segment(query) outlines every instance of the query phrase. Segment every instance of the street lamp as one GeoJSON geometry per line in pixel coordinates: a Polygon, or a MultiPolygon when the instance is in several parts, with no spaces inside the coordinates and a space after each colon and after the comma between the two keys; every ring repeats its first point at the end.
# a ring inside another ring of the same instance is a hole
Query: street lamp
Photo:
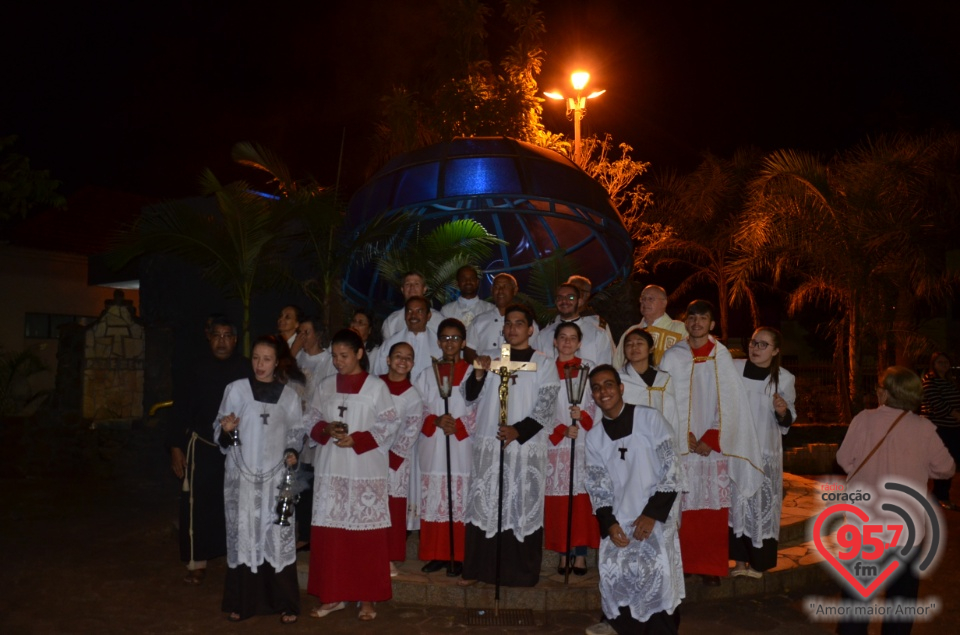
{"type": "Polygon", "coordinates": [[[571,74],[571,80],[573,87],[577,92],[575,97],[568,98],[557,92],[544,92],[545,96],[551,99],[562,100],[566,99],[567,105],[567,113],[568,119],[573,112],[575,144],[574,142],[574,162],[579,164],[581,143],[580,138],[580,122],[585,114],[587,100],[603,94],[605,90],[596,91],[586,96],[582,96],[582,92],[591,77],[588,72],[578,71],[571,74]]]}

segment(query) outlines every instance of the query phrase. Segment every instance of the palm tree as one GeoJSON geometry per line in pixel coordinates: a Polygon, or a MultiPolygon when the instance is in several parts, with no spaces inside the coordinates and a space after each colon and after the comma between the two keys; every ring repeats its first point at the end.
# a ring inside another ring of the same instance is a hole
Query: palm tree
{"type": "Polygon", "coordinates": [[[242,305],[242,337],[244,354],[250,354],[250,308],[255,291],[275,284],[284,266],[282,247],[290,231],[290,208],[276,205],[272,199],[254,192],[245,181],[222,185],[210,170],[205,170],[200,178],[202,194],[215,197],[218,214],[211,215],[186,202],[168,202],[145,211],[129,231],[120,236],[109,258],[111,264],[121,267],[135,257],[148,253],[163,253],[177,256],[201,268],[205,277],[228,296],[238,298],[242,305]]]}
{"type": "Polygon", "coordinates": [[[890,362],[894,350],[899,362],[907,361],[910,341],[917,341],[917,301],[941,303],[954,292],[958,274],[948,271],[944,254],[951,246],[949,237],[956,234],[957,136],[950,135],[934,138],[882,137],[826,161],[803,152],[781,151],[769,155],[751,186],[751,195],[735,240],[741,252],[734,267],[739,285],[768,274],[779,287],[797,286],[788,295],[788,310],[793,313],[806,306],[816,306],[828,312],[824,322],[835,340],[840,408],[847,420],[858,397],[861,349],[865,342],[874,342],[879,371],[890,362]]]}
{"type": "Polygon", "coordinates": [[[754,150],[741,149],[730,159],[724,159],[706,152],[700,167],[684,177],[671,174],[660,176],[651,187],[654,202],[643,216],[644,222],[661,228],[659,232],[649,232],[637,255],[638,265],[647,265],[654,271],[663,267],[677,267],[689,273],[674,291],[673,297],[681,296],[697,284],[708,283],[717,289],[721,338],[726,339],[728,335],[730,306],[736,301],[746,301],[756,322],[757,308],[752,291],[743,281],[736,278],[731,267],[735,256],[737,232],[749,181],[759,163],[759,154],[754,150]]]}
{"type": "Polygon", "coordinates": [[[384,280],[399,286],[405,274],[411,271],[421,272],[426,277],[428,299],[435,300],[441,304],[451,301],[455,296],[456,273],[461,267],[487,260],[494,246],[507,243],[488,232],[481,224],[471,219],[460,219],[441,224],[425,234],[421,234],[419,226],[415,229],[413,237],[400,246],[394,245],[382,254],[376,265],[384,280]]]}
{"type": "Polygon", "coordinates": [[[405,232],[410,226],[410,217],[404,213],[376,219],[357,232],[351,232],[345,223],[346,208],[335,189],[321,186],[313,179],[294,180],[287,166],[274,154],[260,145],[242,141],[234,146],[232,156],[236,162],[266,173],[271,177],[269,185],[274,188],[276,195],[274,206],[295,221],[286,239],[287,246],[294,245],[294,259],[308,264],[310,270],[317,272],[315,276],[299,282],[305,292],[319,304],[324,328],[330,333],[332,324],[342,316],[343,299],[340,292],[344,268],[351,259],[361,263],[381,254],[396,236],[405,232]]]}

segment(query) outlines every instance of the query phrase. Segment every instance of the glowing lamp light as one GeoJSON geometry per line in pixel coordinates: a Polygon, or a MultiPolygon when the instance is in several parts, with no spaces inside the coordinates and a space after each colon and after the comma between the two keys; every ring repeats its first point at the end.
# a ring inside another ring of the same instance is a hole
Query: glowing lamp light
{"type": "Polygon", "coordinates": [[[578,71],[571,74],[571,81],[574,89],[581,92],[589,81],[590,77],[590,73],[583,71],[578,71]]]}
{"type": "Polygon", "coordinates": [[[571,74],[571,82],[573,87],[577,92],[576,97],[566,97],[558,91],[547,91],[543,93],[545,97],[556,100],[567,100],[567,116],[574,119],[574,162],[579,164],[581,143],[580,138],[580,121],[585,115],[586,101],[599,96],[606,92],[605,90],[595,91],[586,96],[582,96],[582,92],[591,78],[587,71],[577,71],[571,74]]]}

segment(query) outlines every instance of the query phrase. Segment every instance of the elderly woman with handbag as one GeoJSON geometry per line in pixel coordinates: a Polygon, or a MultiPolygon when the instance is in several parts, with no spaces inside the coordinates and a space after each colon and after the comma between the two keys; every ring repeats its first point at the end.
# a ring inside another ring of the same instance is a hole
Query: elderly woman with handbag
{"type": "MultiPolygon", "coordinates": [[[[881,507],[885,483],[894,482],[912,487],[920,492],[926,492],[927,479],[951,478],[955,471],[955,463],[938,435],[935,427],[930,421],[914,412],[921,405],[922,387],[920,378],[908,368],[895,366],[886,369],[881,376],[877,388],[879,408],[860,412],[852,421],[837,454],[837,461],[847,474],[846,490],[869,489],[872,495],[869,503],[857,503],[869,514],[871,523],[887,523],[881,507]]],[[[911,601],[917,598],[919,583],[912,561],[917,555],[917,549],[886,588],[887,600],[911,601]]],[[[901,535],[898,544],[902,544],[912,537],[918,547],[923,542],[925,512],[917,506],[904,504],[915,521],[916,530],[913,536],[901,535]]],[[[868,622],[843,621],[838,624],[837,632],[842,634],[867,633],[868,622]]],[[[910,633],[912,621],[884,621],[883,633],[910,633]]],[[[900,517],[885,517],[891,524],[902,523],[900,517]]],[[[892,540],[888,532],[880,536],[885,543],[892,540]]]]}

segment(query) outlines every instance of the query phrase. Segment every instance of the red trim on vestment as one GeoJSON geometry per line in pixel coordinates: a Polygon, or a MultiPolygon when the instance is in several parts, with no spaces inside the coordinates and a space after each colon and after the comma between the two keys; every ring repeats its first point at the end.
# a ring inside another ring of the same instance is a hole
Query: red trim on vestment
{"type": "Polygon", "coordinates": [[[585,411],[581,410],[581,418],[579,424],[586,432],[592,429],[594,423],[592,417],[585,411]]]}
{"type": "Polygon", "coordinates": [[[365,381],[369,375],[365,370],[361,372],[349,375],[339,374],[336,375],[336,392],[342,394],[358,394],[362,388],[365,381]]]}
{"type": "Polygon", "coordinates": [[[567,433],[569,426],[562,424],[560,424],[555,427],[553,431],[548,438],[554,446],[558,445],[565,437],[567,433]]]}
{"type": "Polygon", "coordinates": [[[710,446],[712,450],[719,453],[721,451],[719,439],[719,430],[715,429],[711,429],[704,433],[700,440],[710,446]]]}
{"type": "Polygon", "coordinates": [[[707,343],[702,346],[698,348],[691,348],[692,355],[695,357],[708,357],[715,346],[714,342],[708,339],[707,343]]]}
{"type": "Polygon", "coordinates": [[[409,377],[399,381],[393,381],[389,379],[389,374],[379,376],[387,386],[392,396],[398,396],[402,394],[412,387],[409,377]]]}
{"type": "Polygon", "coordinates": [[[432,414],[426,417],[422,426],[421,433],[428,437],[432,437],[437,430],[436,421],[439,416],[432,414]]]}
{"type": "Polygon", "coordinates": [[[310,432],[310,437],[319,444],[324,445],[331,439],[328,428],[329,423],[321,420],[314,425],[310,432]]]}
{"type": "Polygon", "coordinates": [[[357,431],[348,435],[354,439],[353,449],[357,455],[359,455],[372,450],[378,447],[378,444],[370,431],[357,431]]]}
{"type": "Polygon", "coordinates": [[[391,450],[388,454],[389,462],[389,466],[392,471],[397,471],[403,464],[405,460],[404,458],[395,453],[391,450]]]}

